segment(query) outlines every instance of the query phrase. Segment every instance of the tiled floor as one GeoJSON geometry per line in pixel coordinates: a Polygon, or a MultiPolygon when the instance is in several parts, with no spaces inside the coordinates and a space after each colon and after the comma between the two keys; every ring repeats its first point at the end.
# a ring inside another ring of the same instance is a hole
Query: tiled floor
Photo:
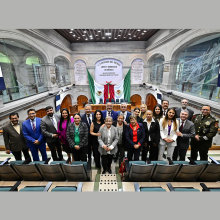
{"type": "MultiPolygon", "coordinates": [[[[0,151],[0,161],[4,161],[6,158],[11,157],[11,161],[14,161],[15,160],[13,155],[11,154],[6,154],[5,151],[0,151]]],[[[220,160],[220,150],[210,150],[209,153],[209,158],[210,156],[215,158],[216,160],[220,160]]],[[[117,163],[113,162],[112,163],[112,172],[115,173],[115,167],[118,167],[118,161],[117,163]]],[[[93,157],[92,158],[92,166],[94,170],[95,165],[93,157]]],[[[63,153],[64,159],[68,160],[67,159],[67,155],[64,151],[63,153]]],[[[48,151],[47,152],[48,157],[51,157],[51,153],[52,152],[48,151]]],[[[190,155],[190,151],[187,151],[187,153],[186,157],[189,157],[190,155]]],[[[166,152],[165,153],[166,155],[166,152]]],[[[41,156],[40,157],[41,159],[41,156]]],[[[198,159],[199,161],[199,158],[198,159]]],[[[52,159],[51,160],[52,162],[52,159]]]]}

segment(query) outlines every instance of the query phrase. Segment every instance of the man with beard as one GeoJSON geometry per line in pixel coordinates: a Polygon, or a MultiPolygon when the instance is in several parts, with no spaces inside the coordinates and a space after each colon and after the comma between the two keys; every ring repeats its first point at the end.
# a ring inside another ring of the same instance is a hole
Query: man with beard
{"type": "Polygon", "coordinates": [[[64,160],[63,158],[61,144],[58,137],[57,131],[58,125],[59,120],[60,122],[60,116],[56,114],[54,114],[53,107],[51,106],[47,106],[45,109],[47,115],[42,118],[41,121],[41,130],[42,134],[46,137],[46,141],[51,151],[51,156],[52,154],[53,161],[60,161],[64,160]],[[57,155],[58,153],[58,157],[57,155]]]}
{"type": "Polygon", "coordinates": [[[162,100],[162,104],[161,104],[164,117],[165,116],[166,116],[167,111],[169,106],[169,101],[167,100],[162,100]]]}
{"type": "Polygon", "coordinates": [[[183,107],[175,109],[176,113],[176,118],[180,118],[180,114],[182,110],[187,110],[188,112],[188,117],[187,119],[191,121],[192,118],[194,114],[194,111],[188,108],[187,109],[188,104],[188,100],[187,99],[183,99],[182,101],[181,99],[181,106],[183,107]]]}

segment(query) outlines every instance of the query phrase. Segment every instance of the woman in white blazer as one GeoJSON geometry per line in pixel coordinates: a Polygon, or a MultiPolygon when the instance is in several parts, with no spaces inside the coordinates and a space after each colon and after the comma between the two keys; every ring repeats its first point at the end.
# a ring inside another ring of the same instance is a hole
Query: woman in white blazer
{"type": "Polygon", "coordinates": [[[166,145],[167,147],[167,157],[168,157],[172,158],[174,150],[174,149],[177,144],[176,142],[177,138],[176,132],[179,132],[179,122],[180,121],[176,120],[176,114],[174,109],[173,108],[169,108],[167,112],[165,117],[161,118],[159,123],[160,127],[160,140],[159,147],[158,160],[164,160],[163,155],[166,145]]]}

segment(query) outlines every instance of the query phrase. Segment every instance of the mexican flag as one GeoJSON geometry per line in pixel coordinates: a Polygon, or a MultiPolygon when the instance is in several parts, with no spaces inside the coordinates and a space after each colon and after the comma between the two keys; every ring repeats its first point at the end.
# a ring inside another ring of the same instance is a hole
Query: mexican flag
{"type": "Polygon", "coordinates": [[[106,103],[106,99],[109,99],[110,102],[112,98],[113,99],[116,101],[116,99],[127,99],[129,104],[130,102],[130,68],[127,74],[123,80],[118,84],[116,85],[112,85],[111,82],[106,82],[106,85],[101,85],[95,82],[88,70],[87,70],[89,82],[90,90],[93,104],[99,104],[100,102],[100,98],[103,99],[103,103],[106,103]]]}

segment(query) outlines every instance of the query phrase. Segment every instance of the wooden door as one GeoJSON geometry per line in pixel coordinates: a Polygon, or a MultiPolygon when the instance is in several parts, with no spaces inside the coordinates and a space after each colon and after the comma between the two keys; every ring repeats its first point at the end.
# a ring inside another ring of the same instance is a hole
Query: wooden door
{"type": "Polygon", "coordinates": [[[88,98],[86,96],[82,95],[80,95],[80,97],[79,95],[77,99],[77,103],[79,106],[83,106],[84,101],[85,102],[88,103],[88,98]]]}
{"type": "Polygon", "coordinates": [[[134,104],[131,105],[135,106],[133,105],[137,106],[140,106],[141,104],[141,96],[137,94],[133,95],[130,97],[130,101],[134,104]]]}
{"type": "Polygon", "coordinates": [[[155,97],[151,94],[148,94],[146,98],[146,103],[145,104],[147,105],[147,109],[153,111],[153,110],[155,106],[156,104],[157,106],[157,101],[155,97]]]}
{"type": "Polygon", "coordinates": [[[67,108],[70,112],[70,106],[72,106],[72,100],[70,95],[69,95],[65,96],[65,97],[62,102],[61,105],[60,111],[61,110],[64,108],[67,108]]]}

